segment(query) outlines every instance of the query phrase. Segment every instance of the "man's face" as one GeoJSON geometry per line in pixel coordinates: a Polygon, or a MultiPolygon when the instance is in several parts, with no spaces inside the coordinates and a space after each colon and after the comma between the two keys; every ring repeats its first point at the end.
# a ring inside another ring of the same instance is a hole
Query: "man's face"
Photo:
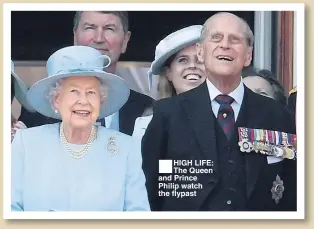
{"type": "Polygon", "coordinates": [[[207,30],[206,37],[202,43],[197,45],[199,61],[204,62],[206,72],[211,74],[223,77],[226,76],[230,77],[233,76],[240,76],[243,67],[250,64],[252,57],[252,48],[248,45],[244,26],[239,19],[233,15],[225,14],[218,15],[210,20],[207,25],[207,30]]]}
{"type": "Polygon", "coordinates": [[[78,26],[74,32],[74,45],[78,45],[89,46],[99,50],[102,54],[107,55],[111,58],[111,63],[115,65],[118,61],[121,53],[125,53],[127,46],[131,33],[129,32],[124,32],[122,24],[120,18],[112,14],[108,14],[100,12],[90,11],[83,11],[78,26]]]}

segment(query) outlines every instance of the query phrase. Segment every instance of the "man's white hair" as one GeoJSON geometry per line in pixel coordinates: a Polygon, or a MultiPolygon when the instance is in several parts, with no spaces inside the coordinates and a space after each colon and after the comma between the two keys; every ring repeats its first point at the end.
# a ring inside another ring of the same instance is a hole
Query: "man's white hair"
{"type": "Polygon", "coordinates": [[[220,12],[220,13],[215,14],[206,20],[201,31],[200,43],[201,42],[203,42],[206,38],[209,29],[208,26],[212,20],[213,19],[218,16],[227,15],[232,16],[236,18],[240,21],[241,24],[243,24],[245,30],[244,31],[245,36],[247,40],[247,43],[249,47],[253,47],[254,43],[254,35],[250,27],[247,22],[243,19],[231,13],[224,12],[220,12]]]}

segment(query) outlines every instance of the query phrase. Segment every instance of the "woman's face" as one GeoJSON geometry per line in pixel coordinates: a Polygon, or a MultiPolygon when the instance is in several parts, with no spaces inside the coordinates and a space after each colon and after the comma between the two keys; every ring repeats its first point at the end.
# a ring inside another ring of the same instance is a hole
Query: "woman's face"
{"type": "Polygon", "coordinates": [[[166,74],[167,78],[171,81],[175,89],[177,94],[187,91],[196,87],[203,83],[206,79],[204,65],[198,61],[196,50],[196,45],[192,45],[185,48],[178,52],[171,64],[169,68],[166,69],[166,74]]]}
{"type": "Polygon", "coordinates": [[[56,108],[60,114],[62,121],[73,128],[80,128],[89,127],[93,125],[96,121],[98,117],[101,103],[101,93],[100,88],[101,84],[99,80],[95,77],[70,77],[63,80],[61,86],[60,91],[55,100],[54,104],[56,108]]]}
{"type": "Polygon", "coordinates": [[[250,89],[256,93],[270,98],[275,99],[275,94],[273,89],[270,83],[266,80],[259,76],[248,76],[250,77],[246,77],[243,79],[243,83],[250,89]]]}

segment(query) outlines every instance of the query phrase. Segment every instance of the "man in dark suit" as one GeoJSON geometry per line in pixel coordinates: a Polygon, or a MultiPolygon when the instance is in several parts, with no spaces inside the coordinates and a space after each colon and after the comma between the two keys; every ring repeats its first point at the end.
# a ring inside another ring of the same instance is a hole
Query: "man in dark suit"
{"type": "Polygon", "coordinates": [[[251,150],[247,152],[241,152],[239,142],[238,127],[280,131],[287,133],[295,133],[295,129],[292,124],[292,118],[284,106],[269,98],[256,94],[243,85],[241,75],[242,68],[249,65],[252,57],[253,41],[253,33],[245,21],[230,13],[218,13],[207,20],[203,28],[200,42],[197,46],[199,60],[204,63],[207,75],[207,79],[203,84],[196,88],[172,98],[157,101],[154,106],[154,113],[153,118],[147,129],[142,141],[143,167],[150,204],[153,211],[257,211],[296,210],[296,161],[270,156],[251,150]],[[185,172],[172,169],[172,177],[168,178],[168,174],[160,174],[159,159],[171,159],[174,167],[184,160],[192,161],[179,167],[185,172]],[[193,189],[184,189],[182,184],[199,184],[193,189]],[[159,190],[169,191],[168,196],[159,190]]]}
{"type": "MultiPolygon", "coordinates": [[[[127,45],[131,35],[128,24],[128,13],[120,11],[107,12],[101,11],[79,11],[75,13],[74,22],[74,26],[73,30],[74,34],[74,45],[83,45],[92,47],[98,50],[105,55],[108,55],[111,59],[111,65],[105,70],[108,72],[115,73],[120,55],[126,51],[127,45]]],[[[153,100],[148,96],[139,93],[133,90],[131,90],[129,98],[125,105],[121,109],[120,111],[108,117],[104,120],[101,120],[102,125],[119,131],[128,135],[132,135],[135,121],[137,117],[141,116],[146,108],[150,107],[153,100]]],[[[59,121],[44,116],[38,113],[30,113],[22,107],[20,118],[26,125],[27,127],[31,127],[57,122],[59,121]]]]}

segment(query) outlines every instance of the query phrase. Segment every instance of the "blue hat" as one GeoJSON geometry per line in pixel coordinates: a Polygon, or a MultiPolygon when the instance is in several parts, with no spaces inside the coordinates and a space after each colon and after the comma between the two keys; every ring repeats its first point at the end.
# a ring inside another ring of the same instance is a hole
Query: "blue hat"
{"type": "Polygon", "coordinates": [[[155,55],[155,59],[152,63],[150,68],[148,72],[149,84],[149,90],[151,90],[152,82],[152,75],[159,75],[162,71],[164,67],[165,61],[173,55],[186,47],[190,46],[190,45],[194,44],[200,40],[201,31],[203,26],[201,25],[194,25],[182,29],[172,33],[159,42],[160,43],[156,46],[155,55]]]}
{"type": "Polygon", "coordinates": [[[99,118],[100,119],[110,115],[116,112],[127,102],[130,92],[130,90],[126,82],[118,76],[104,71],[103,69],[109,66],[112,60],[107,56],[102,54],[96,49],[86,46],[69,46],[61,49],[52,54],[49,58],[46,65],[48,76],[34,84],[29,90],[27,94],[27,99],[29,103],[33,107],[40,113],[48,117],[57,119],[61,119],[60,115],[55,113],[48,99],[49,90],[55,85],[58,80],[76,76],[76,77],[85,76],[97,77],[101,83],[105,84],[107,88],[105,101],[100,109],[99,118]]]}

